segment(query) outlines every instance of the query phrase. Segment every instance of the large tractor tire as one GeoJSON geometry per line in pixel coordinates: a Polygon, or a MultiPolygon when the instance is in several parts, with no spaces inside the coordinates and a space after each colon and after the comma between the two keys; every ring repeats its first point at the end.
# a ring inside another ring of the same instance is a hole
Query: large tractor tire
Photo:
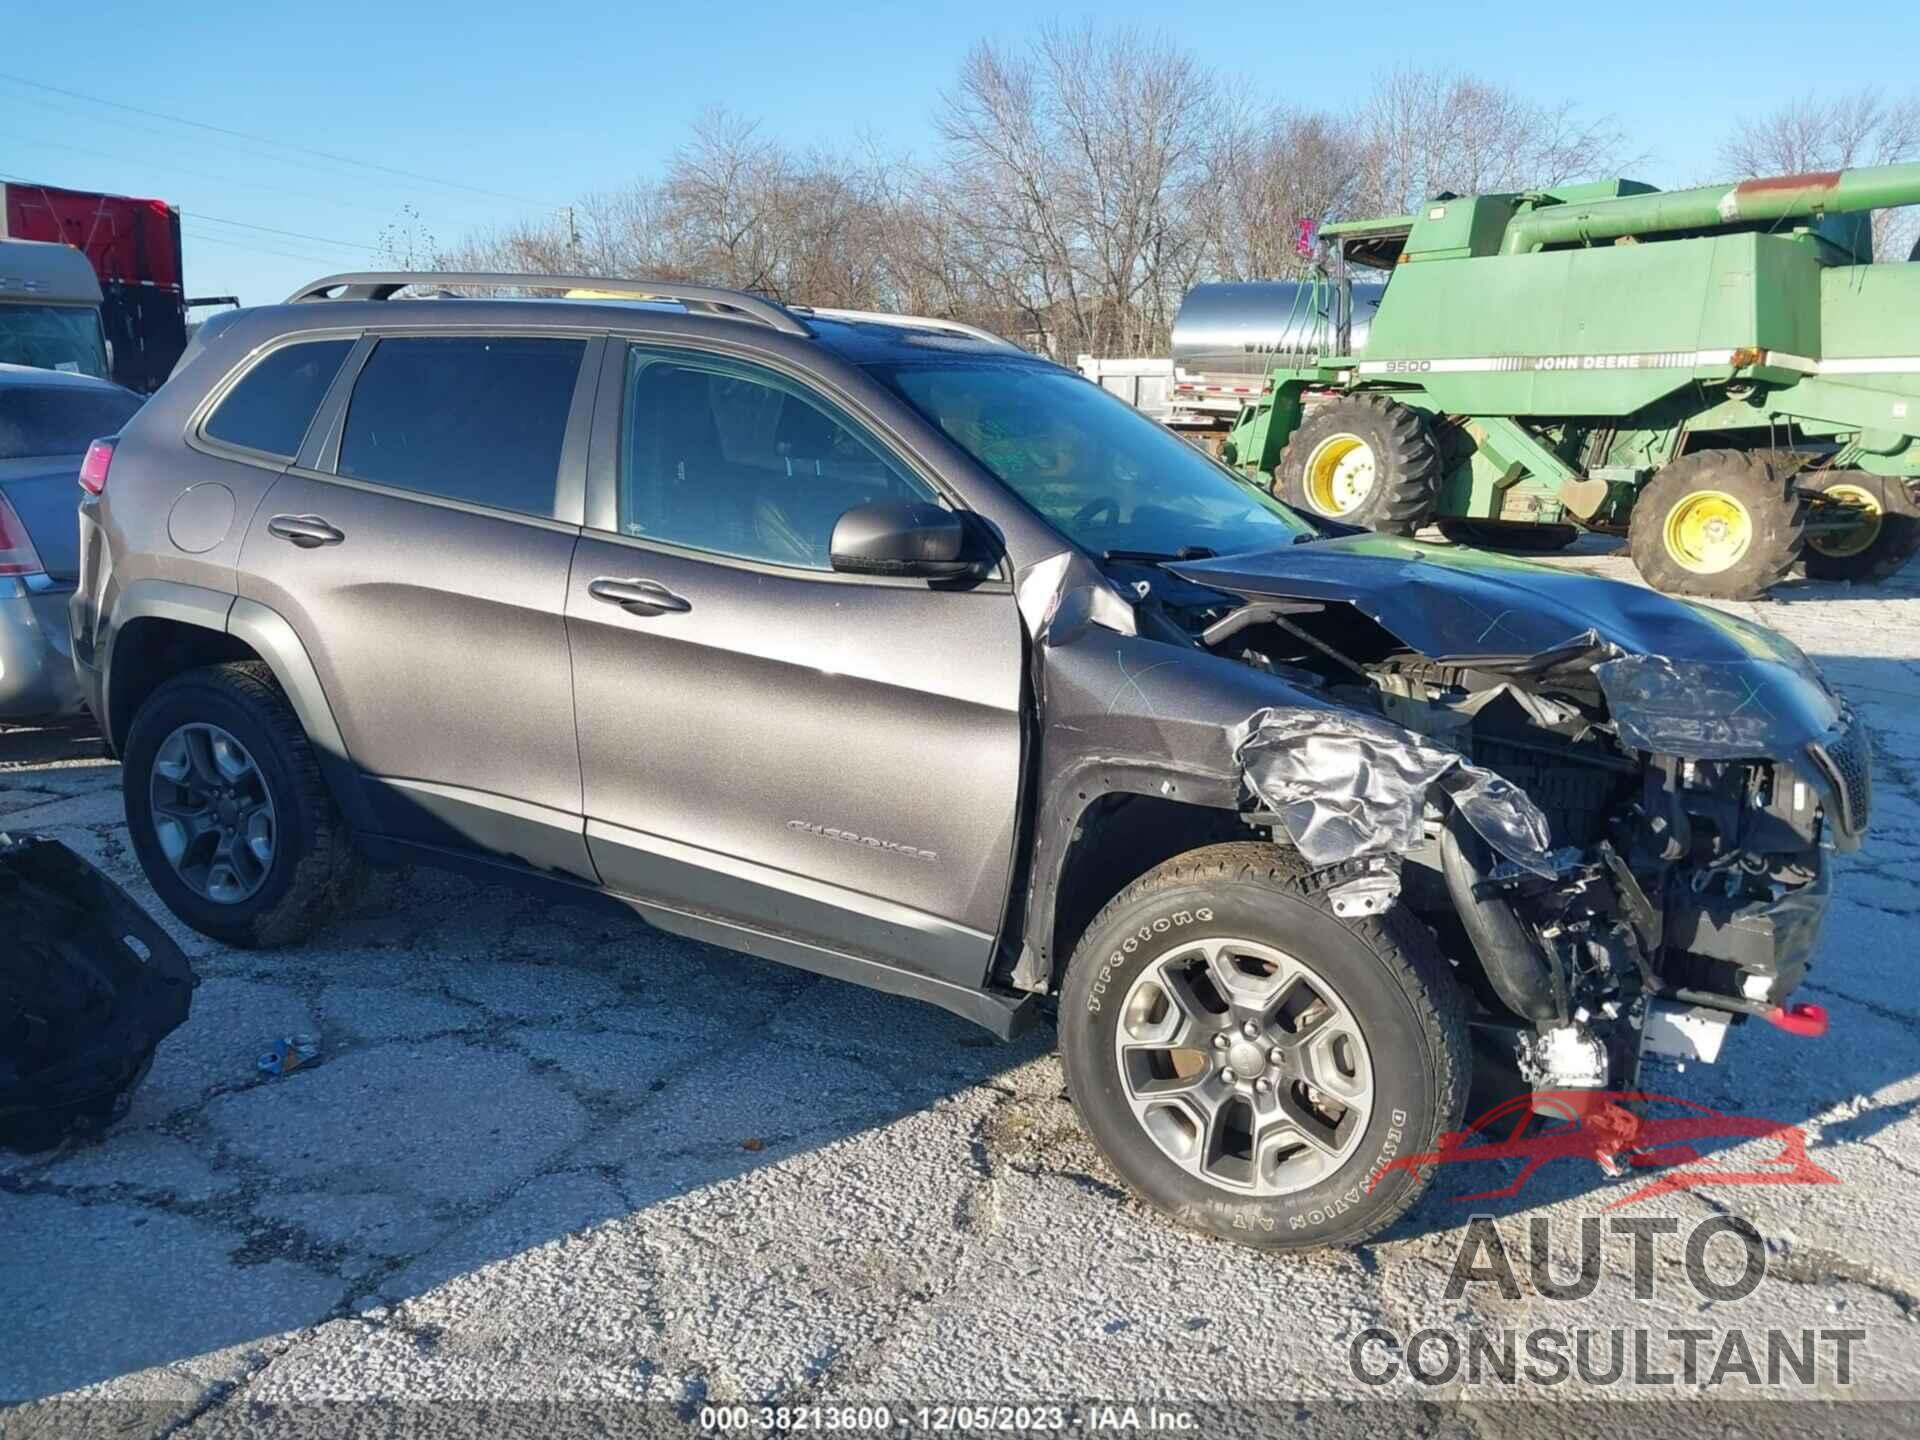
{"type": "Polygon", "coordinates": [[[1887,578],[1901,569],[1920,547],[1920,505],[1916,505],[1907,481],[1897,477],[1883,477],[1852,469],[1802,473],[1794,478],[1796,486],[1804,494],[1816,497],[1810,507],[1810,519],[1825,519],[1840,505],[1860,518],[1852,529],[1838,532],[1814,530],[1807,538],[1804,560],[1807,577],[1820,580],[1874,581],[1887,578]]]}
{"type": "Polygon", "coordinates": [[[1524,553],[1551,553],[1566,549],[1578,539],[1581,533],[1578,527],[1565,523],[1544,523],[1447,517],[1435,522],[1442,535],[1452,543],[1494,551],[1508,551],[1524,553]]]}
{"type": "Polygon", "coordinates": [[[1756,599],[1800,562],[1805,545],[1806,506],[1786,470],[1770,453],[1711,450],[1685,456],[1664,467],[1637,498],[1630,523],[1629,551],[1643,579],[1665,593],[1727,599],[1756,599]]]}
{"type": "Polygon", "coordinates": [[[1420,412],[1380,395],[1358,394],[1334,400],[1314,408],[1289,440],[1274,474],[1274,495],[1304,513],[1398,535],[1411,535],[1432,517],[1442,473],[1442,455],[1427,418],[1420,412]]]}

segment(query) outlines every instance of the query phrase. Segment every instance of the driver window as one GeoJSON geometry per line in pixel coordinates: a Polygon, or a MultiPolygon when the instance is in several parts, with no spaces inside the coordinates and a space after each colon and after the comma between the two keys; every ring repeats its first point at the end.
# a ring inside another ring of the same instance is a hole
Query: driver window
{"type": "Polygon", "coordinates": [[[841,515],[855,506],[889,498],[938,502],[935,493],[821,400],[769,372],[720,361],[697,360],[634,348],[628,354],[617,510],[623,534],[741,559],[827,571],[832,530],[841,515]]]}

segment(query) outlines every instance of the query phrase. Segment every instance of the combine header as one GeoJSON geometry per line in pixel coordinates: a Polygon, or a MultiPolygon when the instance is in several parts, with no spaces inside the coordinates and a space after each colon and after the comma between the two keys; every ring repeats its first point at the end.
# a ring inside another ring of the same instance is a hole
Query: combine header
{"type": "Polygon", "coordinates": [[[1227,460],[1271,478],[1275,492],[1309,513],[1402,534],[1434,521],[1454,539],[1541,551],[1563,547],[1583,529],[1626,534],[1642,576],[1665,591],[1727,597],[1755,596],[1801,561],[1815,578],[1873,579],[1893,572],[1920,546],[1920,263],[1872,263],[1872,210],[1920,203],[1920,165],[1896,165],[1663,192],[1627,179],[1558,187],[1549,192],[1435,198],[1415,215],[1325,226],[1336,259],[1330,277],[1296,286],[1200,286],[1182,307],[1174,342],[1258,357],[1270,389],[1243,412],[1224,446],[1227,460]],[[1385,286],[1353,284],[1352,266],[1386,271],[1385,286]]]}

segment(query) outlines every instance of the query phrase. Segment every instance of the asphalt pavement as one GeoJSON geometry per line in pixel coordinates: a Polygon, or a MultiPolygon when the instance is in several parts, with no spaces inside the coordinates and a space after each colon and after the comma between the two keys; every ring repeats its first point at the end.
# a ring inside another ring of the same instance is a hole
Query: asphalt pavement
{"type": "MultiPolygon", "coordinates": [[[[320,1413],[335,1430],[393,1433],[399,1417],[431,1417],[431,1430],[562,1429],[589,1414],[760,1423],[760,1406],[890,1405],[895,1428],[936,1430],[950,1402],[1059,1405],[1067,1430],[1098,1429],[1104,1402],[1155,1402],[1194,1427],[1383,1432],[1381,1400],[1436,1402],[1411,1413],[1430,1433],[1539,1434],[1682,1431],[1735,1399],[1882,1401],[1880,1407],[1764,1414],[1905,1425],[1920,1394],[1920,983],[1920,883],[1920,565],[1887,587],[1787,585],[1771,601],[1727,607],[1789,634],[1866,716],[1877,740],[1874,831],[1863,854],[1841,858],[1836,902],[1804,997],[1832,1014],[1824,1039],[1741,1026],[1719,1065],[1662,1077],[1662,1091],[1718,1111],[1779,1121],[1778,1133],[1712,1149],[1682,1188],[1634,1199],[1656,1172],[1557,1159],[1508,1197],[1463,1200],[1513,1174],[1447,1166],[1424,1202],[1385,1238],[1353,1252],[1265,1257],[1182,1230],[1130,1199],[1084,1137],[1065,1097],[1051,1027],[1006,1046],[941,1011],[436,872],[379,874],[355,917],[298,948],[240,953],[188,932],[161,909],[128,847],[117,768],[83,730],[0,731],[0,829],[54,835],[101,866],[178,936],[202,978],[189,1023],[164,1044],[128,1118],[101,1140],[40,1157],[0,1157],[0,1404],[0,1433],[230,1434],[320,1413]],[[1566,1379],[1467,1375],[1466,1352],[1585,1330],[1600,1338],[1566,1379]],[[279,1036],[315,1036],[318,1064],[268,1079],[254,1062],[279,1036]],[[1807,1149],[1789,1184],[1772,1160],[1795,1134],[1807,1149]],[[1579,1292],[1584,1220],[1600,1227],[1586,1294],[1579,1292]],[[1529,1265],[1536,1230],[1547,1262],[1543,1287],[1529,1265]],[[1624,1373],[1610,1379],[1605,1350],[1625,1343],[1624,1373]],[[1600,1397],[1639,1406],[1556,1407],[1600,1397]],[[1698,1331],[1691,1375],[1676,1360],[1698,1331]]],[[[1590,544],[1561,562],[1631,579],[1627,561],[1590,544]]]]}

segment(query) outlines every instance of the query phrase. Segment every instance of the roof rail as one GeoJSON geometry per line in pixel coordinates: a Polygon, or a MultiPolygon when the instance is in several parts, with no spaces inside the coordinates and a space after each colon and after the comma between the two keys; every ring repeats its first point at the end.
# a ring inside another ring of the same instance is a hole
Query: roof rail
{"type": "Polygon", "coordinates": [[[761,297],[730,289],[668,281],[496,272],[391,271],[387,272],[349,272],[328,276],[301,287],[288,297],[286,304],[328,300],[387,300],[409,286],[539,289],[588,289],[638,300],[664,300],[680,303],[691,311],[752,321],[789,335],[810,337],[813,333],[785,307],[761,297]]]}
{"type": "Polygon", "coordinates": [[[1014,342],[983,329],[949,319],[860,310],[799,306],[795,308],[803,313],[830,319],[925,327],[959,334],[996,345],[1026,352],[1014,342]]]}

